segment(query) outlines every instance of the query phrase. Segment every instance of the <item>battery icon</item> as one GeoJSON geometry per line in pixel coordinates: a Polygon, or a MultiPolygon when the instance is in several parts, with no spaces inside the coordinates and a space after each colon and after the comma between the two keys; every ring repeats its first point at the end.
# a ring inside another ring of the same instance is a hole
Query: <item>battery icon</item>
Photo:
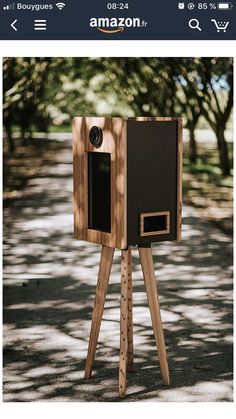
{"type": "Polygon", "coordinates": [[[222,3],[217,3],[217,6],[218,10],[231,10],[233,8],[233,4],[230,2],[220,2],[222,3]]]}

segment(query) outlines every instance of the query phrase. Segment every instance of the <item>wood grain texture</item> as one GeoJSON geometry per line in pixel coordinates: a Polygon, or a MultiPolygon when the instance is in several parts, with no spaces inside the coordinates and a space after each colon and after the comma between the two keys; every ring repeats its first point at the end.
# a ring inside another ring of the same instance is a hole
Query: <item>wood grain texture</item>
{"type": "Polygon", "coordinates": [[[121,289],[120,312],[120,350],[119,373],[119,396],[122,398],[126,396],[126,373],[127,351],[127,346],[128,338],[127,334],[128,318],[128,282],[130,274],[129,264],[130,258],[130,249],[126,250],[122,250],[121,257],[121,289]]]}
{"type": "Polygon", "coordinates": [[[73,121],[73,151],[74,173],[74,214],[75,238],[108,246],[123,249],[127,247],[126,208],[127,203],[126,190],[127,192],[126,183],[126,121],[121,118],[76,117],[73,121]],[[88,185],[87,152],[106,152],[111,154],[111,233],[94,230],[88,228],[88,185]],[[89,132],[92,126],[97,126],[101,128],[103,132],[103,142],[101,147],[97,148],[92,145],[89,140],[89,132]]]}
{"type": "Polygon", "coordinates": [[[127,354],[127,371],[130,372],[133,370],[133,313],[132,292],[132,259],[131,248],[129,247],[127,251],[128,253],[128,276],[127,303],[127,354]]]}
{"type": "Polygon", "coordinates": [[[82,118],[74,118],[73,121],[73,182],[74,204],[74,235],[76,239],[83,239],[85,212],[84,203],[85,199],[84,196],[85,192],[84,187],[84,161],[85,145],[81,138],[84,138],[85,134],[85,120],[82,118]]]}
{"type": "Polygon", "coordinates": [[[182,119],[178,117],[162,117],[144,116],[141,116],[137,117],[129,117],[128,120],[145,121],[178,121],[182,119]]]}
{"type": "Polygon", "coordinates": [[[166,351],[164,335],[162,325],[161,315],[156,283],[155,276],[153,261],[152,255],[151,248],[146,248],[138,247],[139,254],[143,273],[146,289],[149,306],[156,344],[159,358],[161,372],[164,385],[170,385],[169,371],[168,366],[166,351]]]}
{"type": "Polygon", "coordinates": [[[94,361],[96,349],[100,328],[107,290],[110,275],[112,264],[114,252],[114,248],[103,246],[102,249],[99,269],[97,285],[92,318],[88,350],[85,369],[85,378],[90,378],[91,376],[93,363],[94,361]]]}

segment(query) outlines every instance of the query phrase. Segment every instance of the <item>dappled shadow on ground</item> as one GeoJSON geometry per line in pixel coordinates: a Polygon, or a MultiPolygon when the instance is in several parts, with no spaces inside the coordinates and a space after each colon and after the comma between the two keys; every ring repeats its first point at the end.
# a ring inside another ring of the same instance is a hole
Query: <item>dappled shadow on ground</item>
{"type": "MultiPolygon", "coordinates": [[[[116,251],[100,334],[93,375],[90,380],[85,380],[83,376],[99,259],[100,246],[73,240],[71,148],[65,145],[55,157],[54,161],[41,169],[40,175],[30,180],[22,195],[5,209],[4,324],[4,401],[118,401],[119,302],[120,282],[120,252],[116,251]]],[[[182,243],[162,243],[153,247],[154,259],[166,338],[171,377],[171,387],[163,387],[137,251],[133,249],[134,333],[135,364],[133,373],[128,373],[127,396],[126,401],[232,401],[232,321],[231,240],[209,223],[200,219],[197,211],[189,207],[184,207],[183,238],[182,243]]]]}

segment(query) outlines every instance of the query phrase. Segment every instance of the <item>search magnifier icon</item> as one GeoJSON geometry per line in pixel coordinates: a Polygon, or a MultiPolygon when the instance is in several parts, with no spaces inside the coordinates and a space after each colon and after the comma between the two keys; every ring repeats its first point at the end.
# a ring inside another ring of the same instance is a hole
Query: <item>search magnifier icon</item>
{"type": "Polygon", "coordinates": [[[189,20],[189,27],[192,29],[198,29],[199,31],[203,31],[202,30],[199,25],[200,25],[198,19],[194,19],[196,18],[189,20]]]}

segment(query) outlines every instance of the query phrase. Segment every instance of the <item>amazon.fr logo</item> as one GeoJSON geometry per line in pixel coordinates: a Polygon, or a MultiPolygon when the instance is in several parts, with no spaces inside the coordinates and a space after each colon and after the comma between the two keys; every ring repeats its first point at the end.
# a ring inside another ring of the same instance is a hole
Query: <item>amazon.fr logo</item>
{"type": "Polygon", "coordinates": [[[90,27],[95,28],[102,32],[112,34],[112,33],[123,32],[124,29],[129,28],[146,28],[148,22],[139,18],[132,18],[128,17],[124,18],[123,17],[117,18],[96,18],[94,17],[90,19],[90,27]]]}

